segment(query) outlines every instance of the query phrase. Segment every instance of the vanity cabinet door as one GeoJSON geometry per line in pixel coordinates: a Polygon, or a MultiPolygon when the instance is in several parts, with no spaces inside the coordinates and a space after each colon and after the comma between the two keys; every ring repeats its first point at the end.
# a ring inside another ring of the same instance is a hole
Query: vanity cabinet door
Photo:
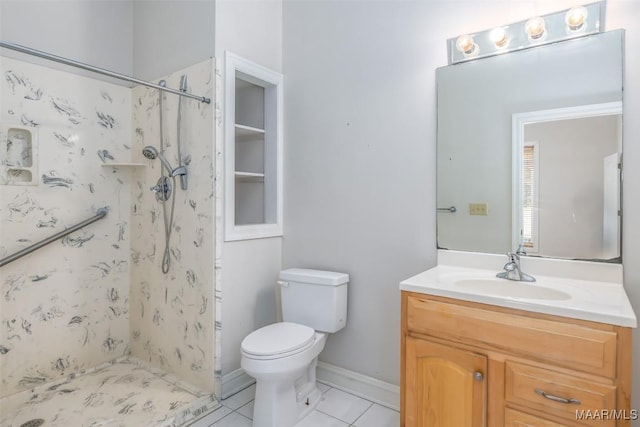
{"type": "Polygon", "coordinates": [[[487,388],[486,384],[487,360],[486,356],[425,340],[407,337],[406,342],[405,364],[406,368],[404,427],[480,427],[486,425],[486,414],[487,388]]]}

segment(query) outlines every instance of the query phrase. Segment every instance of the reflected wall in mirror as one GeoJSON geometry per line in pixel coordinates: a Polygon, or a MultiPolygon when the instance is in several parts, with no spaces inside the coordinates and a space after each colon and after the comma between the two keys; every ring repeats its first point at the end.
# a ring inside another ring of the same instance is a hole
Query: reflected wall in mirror
{"type": "MultiPolygon", "coordinates": [[[[440,248],[491,253],[504,253],[513,250],[522,239],[520,205],[513,203],[514,195],[520,196],[520,166],[514,166],[514,151],[520,142],[512,140],[513,115],[527,113],[622,102],[623,29],[581,38],[437,69],[438,106],[437,209],[456,206],[456,212],[438,210],[438,244],[440,248]]],[[[600,241],[604,239],[604,201],[593,202],[585,212],[576,211],[578,206],[586,206],[591,199],[601,199],[595,193],[573,185],[546,185],[538,184],[538,201],[568,201],[572,203],[548,209],[538,204],[538,247],[529,248],[541,256],[585,259],[620,260],[619,244],[617,257],[599,247],[600,251],[581,251],[582,243],[576,241],[564,248],[547,236],[561,236],[557,229],[565,230],[574,218],[581,218],[579,233],[600,241]],[[602,218],[598,220],[581,221],[588,216],[602,218]]],[[[545,160],[545,168],[554,168],[546,174],[553,180],[586,181],[597,175],[604,183],[603,160],[597,165],[579,161],[575,168],[568,162],[579,158],[577,148],[563,145],[565,150],[551,155],[552,160],[545,160]],[[577,167],[581,173],[568,173],[577,167]]],[[[532,123],[524,133],[524,140],[533,141],[537,138],[532,132],[545,132],[532,123]]],[[[569,127],[561,132],[576,132],[583,123],[568,119],[561,124],[569,127]]],[[[615,133],[601,139],[621,145],[618,123],[615,133]]],[[[618,228],[613,245],[620,240],[618,228]]],[[[598,154],[610,148],[597,148],[598,154]]],[[[561,133],[559,128],[546,132],[561,133]]]]}
{"type": "Polygon", "coordinates": [[[620,161],[622,154],[622,102],[608,103],[513,114],[513,216],[512,247],[522,245],[528,254],[549,257],[604,260],[620,262],[620,161]]]}

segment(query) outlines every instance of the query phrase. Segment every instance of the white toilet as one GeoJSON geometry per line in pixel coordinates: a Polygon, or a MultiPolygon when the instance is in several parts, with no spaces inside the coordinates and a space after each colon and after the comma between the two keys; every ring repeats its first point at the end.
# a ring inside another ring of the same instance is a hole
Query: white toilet
{"type": "Polygon", "coordinates": [[[292,427],[318,404],[321,394],[316,385],[316,375],[317,357],[324,347],[328,333],[337,332],[346,325],[347,305],[347,285],[349,278],[347,274],[326,271],[294,268],[281,271],[279,277],[283,322],[266,326],[249,334],[241,344],[241,365],[245,372],[256,379],[256,391],[253,418],[253,427],[292,427]]]}

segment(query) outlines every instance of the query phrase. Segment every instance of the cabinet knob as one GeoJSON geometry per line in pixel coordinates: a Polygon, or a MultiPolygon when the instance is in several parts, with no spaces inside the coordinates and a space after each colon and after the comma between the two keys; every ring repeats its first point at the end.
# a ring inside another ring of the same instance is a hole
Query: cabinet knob
{"type": "Polygon", "coordinates": [[[474,376],[474,380],[479,381],[483,381],[484,377],[483,373],[479,371],[476,371],[473,376],[474,376]]]}

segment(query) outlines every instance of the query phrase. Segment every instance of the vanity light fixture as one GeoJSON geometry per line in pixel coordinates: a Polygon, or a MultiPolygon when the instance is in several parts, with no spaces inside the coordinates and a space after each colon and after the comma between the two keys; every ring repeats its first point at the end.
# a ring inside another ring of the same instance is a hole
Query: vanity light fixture
{"type": "Polygon", "coordinates": [[[478,50],[477,45],[474,41],[473,37],[465,34],[458,37],[456,43],[456,49],[460,52],[466,57],[474,56],[478,50]]]}
{"type": "Polygon", "coordinates": [[[566,13],[565,20],[567,27],[568,31],[579,31],[584,27],[587,20],[588,14],[588,10],[584,7],[577,7],[571,9],[566,13]]]}
{"type": "Polygon", "coordinates": [[[529,40],[533,41],[537,41],[541,39],[545,36],[546,32],[546,27],[544,18],[538,16],[528,19],[525,25],[525,30],[528,36],[529,40]]]}
{"type": "Polygon", "coordinates": [[[504,48],[508,45],[509,39],[506,31],[504,27],[496,27],[489,33],[489,37],[492,42],[496,48],[504,48]]]}
{"type": "Polygon", "coordinates": [[[534,47],[598,33],[604,31],[604,20],[606,1],[602,0],[598,2],[544,15],[536,16],[529,19],[483,31],[464,34],[457,37],[448,39],[448,63],[452,64],[534,47]]]}

